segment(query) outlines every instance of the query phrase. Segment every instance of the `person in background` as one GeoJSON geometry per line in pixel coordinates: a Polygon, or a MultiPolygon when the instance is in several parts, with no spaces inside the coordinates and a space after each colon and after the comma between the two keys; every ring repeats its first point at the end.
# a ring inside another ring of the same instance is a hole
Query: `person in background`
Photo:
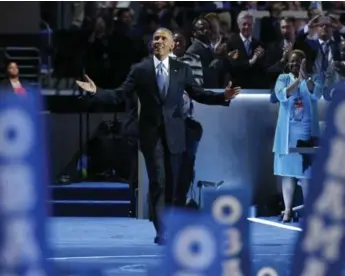
{"type": "Polygon", "coordinates": [[[274,175],[282,177],[282,187],[285,210],[282,220],[283,223],[290,222],[294,216],[292,209],[293,199],[297,180],[301,186],[305,200],[307,192],[308,179],[310,179],[310,166],[305,166],[303,156],[298,153],[290,153],[288,149],[296,147],[299,140],[305,141],[309,141],[314,137],[319,137],[319,126],[317,102],[322,95],[323,89],[323,84],[319,75],[315,75],[309,78],[306,71],[306,57],[305,53],[299,50],[293,50],[289,58],[289,74],[281,74],[278,78],[274,90],[276,96],[280,103],[279,107],[279,111],[274,140],[273,150],[274,154],[274,175]]]}
{"type": "Polygon", "coordinates": [[[276,2],[278,3],[272,3],[268,8],[269,14],[271,15],[263,17],[261,21],[260,34],[260,39],[267,47],[267,45],[280,39],[280,32],[279,30],[281,26],[280,27],[281,19],[280,21],[282,11],[284,10],[284,6],[282,3],[276,2]]]}
{"type": "Polygon", "coordinates": [[[220,24],[220,32],[222,37],[227,41],[229,37],[232,27],[232,17],[230,13],[230,12],[225,11],[218,14],[218,16],[220,24]]]}
{"type": "Polygon", "coordinates": [[[131,10],[128,8],[121,8],[123,9],[119,9],[116,13],[116,22],[115,27],[122,30],[123,33],[129,35],[127,36],[132,36],[133,32],[133,18],[131,10]]]}
{"type": "Polygon", "coordinates": [[[206,15],[205,18],[210,24],[211,35],[210,36],[210,45],[212,49],[216,49],[222,42],[223,44],[222,37],[220,31],[220,24],[218,16],[216,13],[210,13],[206,15]]]}
{"type": "Polygon", "coordinates": [[[320,74],[324,77],[327,70],[332,61],[338,61],[340,58],[339,48],[339,44],[341,39],[341,35],[344,31],[342,24],[340,24],[339,20],[332,19],[328,17],[317,15],[309,21],[307,26],[297,35],[294,47],[294,49],[299,49],[305,52],[307,56],[307,68],[308,74],[320,74]],[[308,39],[309,29],[316,29],[317,33],[318,39],[308,39]]]}
{"type": "Polygon", "coordinates": [[[30,91],[31,87],[31,85],[27,82],[19,78],[19,70],[18,65],[17,63],[13,61],[9,61],[5,67],[6,73],[5,71],[6,77],[0,84],[1,89],[5,91],[11,91],[16,94],[19,95],[25,95],[30,91]]]}
{"type": "Polygon", "coordinates": [[[230,52],[237,50],[239,55],[238,59],[232,58],[228,59],[228,67],[233,83],[243,88],[252,89],[258,89],[265,88],[266,84],[265,79],[266,75],[264,71],[264,54],[265,52],[262,46],[261,42],[252,37],[254,20],[253,15],[247,11],[241,11],[237,19],[240,32],[231,36],[227,43],[227,51],[230,52]]]}
{"type": "Polygon", "coordinates": [[[288,59],[291,53],[295,40],[294,22],[294,18],[290,17],[288,18],[282,18],[280,21],[280,31],[281,37],[269,45],[267,52],[269,53],[266,57],[266,66],[269,77],[270,82],[273,84],[279,75],[279,74],[283,73],[286,68],[288,61],[288,59]]]}
{"type": "Polygon", "coordinates": [[[222,84],[219,83],[220,76],[219,76],[221,69],[222,64],[218,62],[217,55],[213,51],[210,46],[211,34],[211,28],[210,24],[207,19],[201,18],[197,18],[193,23],[193,37],[192,44],[188,48],[186,52],[192,54],[197,55],[200,57],[203,69],[203,86],[207,88],[219,88],[222,84]]]}
{"type": "Polygon", "coordinates": [[[86,49],[85,54],[88,58],[84,58],[84,66],[87,73],[92,78],[103,87],[107,88],[113,86],[113,82],[111,66],[110,51],[110,38],[107,26],[105,21],[103,17],[97,17],[95,21],[93,30],[89,36],[88,42],[85,46],[86,49]]]}

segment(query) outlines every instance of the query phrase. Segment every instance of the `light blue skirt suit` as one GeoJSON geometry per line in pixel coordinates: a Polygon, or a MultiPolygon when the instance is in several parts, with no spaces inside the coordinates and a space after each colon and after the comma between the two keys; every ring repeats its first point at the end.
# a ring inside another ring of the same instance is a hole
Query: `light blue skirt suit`
{"type": "Polygon", "coordinates": [[[274,155],[274,174],[280,176],[298,178],[296,179],[310,178],[310,168],[303,171],[302,155],[298,153],[289,153],[289,148],[297,146],[297,140],[309,140],[312,136],[319,137],[319,126],[317,102],[321,97],[323,92],[323,84],[321,80],[317,75],[312,78],[315,84],[313,91],[309,91],[305,80],[304,79],[288,99],[286,89],[295,81],[295,77],[291,74],[282,74],[279,76],[274,89],[275,94],[280,103],[273,148],[274,155]],[[302,103],[302,105],[296,105],[296,103],[302,103]]]}

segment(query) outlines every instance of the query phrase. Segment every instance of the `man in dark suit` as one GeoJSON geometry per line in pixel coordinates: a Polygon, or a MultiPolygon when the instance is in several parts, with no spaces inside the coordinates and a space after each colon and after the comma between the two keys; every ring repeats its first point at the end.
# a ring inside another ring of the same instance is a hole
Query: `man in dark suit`
{"type": "Polygon", "coordinates": [[[185,148],[185,122],[182,107],[184,90],[188,93],[191,98],[203,104],[228,106],[232,98],[240,92],[228,85],[223,93],[215,93],[203,90],[195,81],[190,66],[168,57],[173,48],[172,33],[167,29],[161,28],[154,33],[152,43],[154,55],[133,66],[126,80],[117,90],[105,90],[98,88],[92,80],[87,77],[87,82],[76,81],[79,87],[101,100],[115,103],[122,101],[124,97],[130,96],[136,93],[140,101],[139,132],[140,147],[145,160],[149,181],[149,199],[152,220],[156,230],[155,243],[160,244],[165,242],[165,231],[160,216],[164,204],[171,205],[180,201],[176,192],[178,181],[181,155],[185,148]]]}
{"type": "Polygon", "coordinates": [[[269,44],[267,50],[268,54],[265,59],[265,64],[266,70],[271,86],[275,83],[279,75],[279,74],[283,73],[287,65],[288,59],[293,47],[295,39],[295,34],[294,25],[295,19],[290,17],[280,19],[280,38],[269,44]]]}
{"type": "Polygon", "coordinates": [[[239,58],[229,58],[228,66],[233,83],[243,88],[254,89],[267,88],[265,80],[264,63],[263,56],[264,58],[264,50],[260,42],[252,37],[254,18],[252,14],[248,11],[242,11],[238,16],[237,20],[240,32],[231,36],[227,44],[228,53],[238,49],[239,58]]]}
{"type": "Polygon", "coordinates": [[[324,76],[330,65],[333,61],[340,61],[340,56],[339,45],[341,38],[341,32],[343,27],[338,20],[330,17],[326,17],[321,15],[317,15],[309,21],[307,26],[303,30],[299,32],[296,38],[294,49],[299,49],[305,52],[307,59],[307,70],[309,74],[320,74],[324,76]],[[318,39],[308,39],[309,30],[315,27],[317,28],[317,33],[318,39]]]}

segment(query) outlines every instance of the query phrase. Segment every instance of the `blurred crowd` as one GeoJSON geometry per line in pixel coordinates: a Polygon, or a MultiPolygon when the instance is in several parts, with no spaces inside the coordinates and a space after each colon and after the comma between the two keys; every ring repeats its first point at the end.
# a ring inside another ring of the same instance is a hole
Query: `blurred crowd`
{"type": "Polygon", "coordinates": [[[55,39],[54,62],[54,70],[56,77],[81,77],[85,72],[100,86],[106,88],[116,87],[122,83],[132,65],[150,54],[150,42],[154,31],[159,27],[166,27],[175,33],[176,44],[175,55],[183,56],[186,52],[201,58],[203,85],[207,88],[222,88],[230,80],[244,88],[271,88],[277,77],[286,67],[287,58],[293,49],[300,49],[309,53],[301,39],[305,33],[308,39],[318,39],[319,28],[308,25],[311,19],[322,13],[332,19],[330,32],[336,31],[335,39],[342,40],[341,30],[343,18],[341,11],[345,8],[345,2],[324,2],[296,1],[284,2],[280,1],[222,2],[148,2],[137,2],[136,13],[131,7],[123,7],[116,2],[74,2],[73,18],[70,30],[58,32],[55,39]],[[267,15],[258,19],[256,15],[265,10],[267,15]],[[285,11],[291,11],[292,16],[282,17],[285,11]],[[304,31],[309,27],[308,32],[304,31]]]}

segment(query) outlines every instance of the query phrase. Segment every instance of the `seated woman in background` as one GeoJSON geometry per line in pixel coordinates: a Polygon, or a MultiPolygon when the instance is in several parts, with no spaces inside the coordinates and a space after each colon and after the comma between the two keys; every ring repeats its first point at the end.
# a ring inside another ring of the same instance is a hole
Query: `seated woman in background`
{"type": "Polygon", "coordinates": [[[19,69],[17,63],[13,61],[9,61],[6,66],[6,77],[0,84],[1,89],[7,91],[11,91],[16,94],[21,95],[26,95],[28,92],[30,85],[25,81],[19,79],[19,69]]]}
{"type": "Polygon", "coordinates": [[[290,222],[294,216],[292,209],[293,200],[296,184],[296,182],[301,185],[304,199],[306,198],[307,182],[310,177],[310,166],[306,168],[303,163],[303,158],[301,154],[297,153],[290,153],[288,148],[293,148],[297,146],[298,139],[306,141],[319,136],[319,128],[317,102],[321,97],[323,92],[323,84],[319,76],[308,77],[306,71],[306,56],[304,52],[299,50],[295,50],[290,54],[288,68],[291,73],[285,74],[281,74],[276,82],[274,90],[276,96],[280,103],[279,107],[279,111],[275,134],[273,150],[275,154],[274,161],[274,174],[278,176],[282,177],[282,189],[285,208],[284,216],[282,218],[283,223],[290,222]]]}

